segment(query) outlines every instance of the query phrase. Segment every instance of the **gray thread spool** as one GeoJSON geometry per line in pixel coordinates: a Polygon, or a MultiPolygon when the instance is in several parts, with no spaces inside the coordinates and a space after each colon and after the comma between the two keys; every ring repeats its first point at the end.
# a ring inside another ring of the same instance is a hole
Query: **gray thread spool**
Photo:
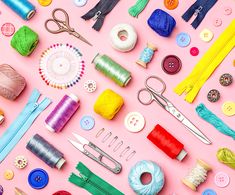
{"type": "Polygon", "coordinates": [[[64,158],[63,157],[64,155],[52,145],[44,139],[44,138],[37,134],[35,134],[29,141],[26,146],[27,149],[33,153],[48,165],[53,168],[55,167],[58,169],[60,169],[64,164],[66,162],[64,158]]]}

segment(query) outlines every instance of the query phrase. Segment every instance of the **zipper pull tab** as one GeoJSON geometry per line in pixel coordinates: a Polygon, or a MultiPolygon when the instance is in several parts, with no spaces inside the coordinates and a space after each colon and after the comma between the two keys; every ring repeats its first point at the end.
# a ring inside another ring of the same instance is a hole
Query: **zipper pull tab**
{"type": "Polygon", "coordinates": [[[196,16],[200,13],[203,8],[202,6],[199,6],[195,11],[194,15],[196,16]]]}
{"type": "Polygon", "coordinates": [[[97,19],[101,14],[102,12],[101,11],[97,11],[93,18],[91,19],[96,20],[97,20],[97,19]]]}
{"type": "Polygon", "coordinates": [[[38,108],[39,104],[38,103],[34,103],[34,105],[32,107],[31,112],[32,112],[36,109],[38,108]]]}
{"type": "Polygon", "coordinates": [[[84,175],[80,173],[79,174],[80,178],[87,182],[88,181],[88,177],[87,177],[84,175]]]}

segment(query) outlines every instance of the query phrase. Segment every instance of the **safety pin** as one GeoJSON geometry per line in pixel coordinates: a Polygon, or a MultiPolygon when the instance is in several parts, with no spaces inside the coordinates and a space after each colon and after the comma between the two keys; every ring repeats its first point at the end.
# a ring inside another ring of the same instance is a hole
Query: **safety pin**
{"type": "Polygon", "coordinates": [[[115,147],[113,150],[113,152],[115,152],[123,145],[123,141],[120,141],[115,147]]]}
{"type": "Polygon", "coordinates": [[[119,136],[115,136],[111,141],[108,146],[109,147],[110,147],[117,141],[118,137],[119,136]]]}
{"type": "Polygon", "coordinates": [[[136,153],[136,151],[134,150],[127,156],[126,161],[129,161],[136,153]]]}
{"type": "Polygon", "coordinates": [[[108,132],[110,133],[107,133],[105,137],[103,138],[102,143],[104,143],[112,136],[112,132],[108,132]]]}
{"type": "Polygon", "coordinates": [[[120,153],[119,157],[123,157],[130,149],[129,145],[128,147],[127,147],[120,153]]]}
{"type": "Polygon", "coordinates": [[[105,130],[105,128],[100,129],[97,133],[96,136],[97,139],[105,130]]]}

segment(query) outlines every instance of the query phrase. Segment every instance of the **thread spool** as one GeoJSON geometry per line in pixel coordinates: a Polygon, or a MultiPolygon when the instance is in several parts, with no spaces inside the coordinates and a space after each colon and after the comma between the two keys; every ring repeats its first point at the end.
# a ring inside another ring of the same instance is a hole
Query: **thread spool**
{"type": "Polygon", "coordinates": [[[151,43],[147,43],[147,47],[142,51],[140,57],[140,58],[135,62],[139,65],[145,68],[146,68],[148,63],[151,62],[152,59],[155,51],[157,51],[157,47],[153,44],[151,43]]]}
{"type": "Polygon", "coordinates": [[[37,45],[39,41],[38,34],[28,27],[26,26],[22,26],[14,35],[11,41],[11,45],[17,52],[23,56],[28,56],[33,52],[37,45]]]}
{"type": "Polygon", "coordinates": [[[35,15],[36,11],[35,6],[28,1],[26,0],[2,0],[2,2],[8,6],[10,8],[18,15],[23,19],[25,20],[29,20],[30,19],[35,15]]]}
{"type": "Polygon", "coordinates": [[[0,64],[0,96],[10,100],[15,100],[21,93],[24,89],[26,85],[26,82],[24,77],[23,77],[10,66],[6,64],[2,64],[1,66],[0,64]]]}
{"type": "Polygon", "coordinates": [[[0,109],[0,125],[4,122],[4,118],[5,119],[3,110],[0,109]]]}
{"type": "Polygon", "coordinates": [[[126,86],[129,82],[131,79],[131,75],[129,71],[128,71],[119,64],[114,61],[109,57],[107,55],[103,55],[97,54],[93,60],[92,63],[94,63],[97,70],[101,72],[106,76],[112,80],[117,84],[122,87],[126,86]]]}
{"type": "Polygon", "coordinates": [[[196,191],[198,186],[205,181],[207,177],[208,171],[212,170],[211,169],[210,165],[209,165],[205,162],[199,159],[198,161],[197,159],[197,163],[196,165],[182,181],[184,184],[194,191],[196,191]]]}
{"type": "Polygon", "coordinates": [[[145,160],[137,162],[132,168],[128,176],[128,178],[129,184],[134,191],[139,195],[145,194],[152,195],[158,194],[160,192],[164,185],[164,174],[160,167],[155,163],[151,161],[148,161],[145,160]],[[142,184],[141,177],[141,176],[146,173],[151,174],[151,179],[150,183],[146,184],[147,185],[142,184]]]}
{"type": "Polygon", "coordinates": [[[216,157],[217,155],[217,159],[220,160],[218,161],[228,166],[233,169],[235,169],[235,153],[230,150],[231,149],[225,148],[220,148],[217,152],[216,157]]]}
{"type": "Polygon", "coordinates": [[[160,125],[156,125],[154,129],[151,131],[147,137],[149,140],[159,148],[172,159],[176,159],[180,161],[181,161],[186,157],[187,153],[184,149],[184,145],[180,142],[172,135],[161,126],[160,125]]]}
{"type": "Polygon", "coordinates": [[[34,154],[52,168],[54,168],[61,169],[61,168],[65,163],[67,161],[65,161],[63,153],[62,153],[52,145],[44,139],[44,138],[37,134],[35,134],[29,141],[26,146],[26,148],[34,154]]]}
{"type": "Polygon", "coordinates": [[[65,95],[62,99],[56,106],[54,109],[45,120],[46,126],[47,129],[52,132],[60,132],[71,118],[80,106],[80,102],[79,98],[75,95],[73,94],[69,94],[71,95],[65,95]]]}

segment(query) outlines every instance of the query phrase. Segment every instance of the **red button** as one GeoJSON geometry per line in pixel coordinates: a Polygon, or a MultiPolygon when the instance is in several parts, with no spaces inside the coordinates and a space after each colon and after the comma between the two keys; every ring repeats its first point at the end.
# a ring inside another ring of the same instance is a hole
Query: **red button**
{"type": "Polygon", "coordinates": [[[196,47],[192,47],[190,50],[190,54],[193,56],[197,56],[199,53],[199,49],[196,47]]]}
{"type": "Polygon", "coordinates": [[[175,74],[180,71],[180,70],[182,66],[181,60],[176,56],[174,55],[169,55],[165,57],[162,62],[162,67],[163,71],[167,73],[168,74],[175,74]]]}

